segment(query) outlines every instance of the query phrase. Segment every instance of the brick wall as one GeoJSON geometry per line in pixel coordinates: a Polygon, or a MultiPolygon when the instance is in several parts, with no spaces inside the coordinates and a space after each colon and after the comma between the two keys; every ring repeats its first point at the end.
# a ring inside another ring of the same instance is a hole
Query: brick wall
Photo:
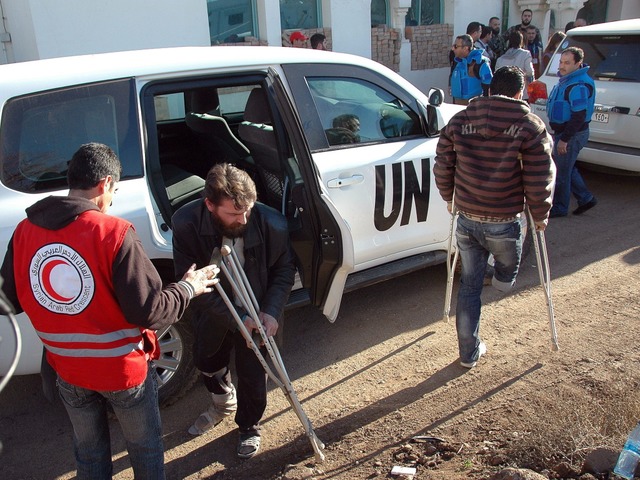
{"type": "Polygon", "coordinates": [[[255,37],[249,36],[243,38],[242,41],[231,43],[221,43],[216,45],[239,46],[266,46],[268,45],[265,40],[261,40],[255,37]]]}
{"type": "Polygon", "coordinates": [[[407,27],[406,32],[407,37],[411,42],[411,70],[421,70],[437,68],[448,67],[449,65],[448,55],[453,43],[453,25],[445,24],[438,24],[436,25],[424,25],[407,27]]]}
{"type": "Polygon", "coordinates": [[[399,71],[400,58],[401,34],[399,30],[384,25],[375,27],[371,29],[371,58],[376,61],[397,72],[399,71]]]}

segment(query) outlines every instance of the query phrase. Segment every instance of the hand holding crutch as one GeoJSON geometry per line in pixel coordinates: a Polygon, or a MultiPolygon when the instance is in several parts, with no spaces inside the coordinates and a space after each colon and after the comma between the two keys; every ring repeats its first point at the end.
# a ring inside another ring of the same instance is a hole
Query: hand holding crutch
{"type": "Polygon", "coordinates": [[[234,293],[253,322],[271,359],[272,363],[277,375],[269,367],[256,342],[238,314],[234,306],[220,285],[216,283],[216,289],[229,309],[249,347],[253,350],[268,376],[273,380],[276,385],[282,389],[289,402],[302,424],[314,450],[316,460],[323,461],[325,457],[323,453],[324,445],[315,434],[311,423],[303,410],[292,385],[274,339],[268,335],[263,326],[259,317],[259,306],[245,273],[241,266],[237,256],[232,247],[225,245],[221,250],[223,257],[220,266],[224,274],[228,279],[234,293]]]}
{"type": "Polygon", "coordinates": [[[554,314],[553,304],[551,294],[551,285],[550,272],[544,230],[538,230],[534,221],[528,205],[526,209],[530,229],[533,236],[533,242],[536,255],[541,286],[543,288],[548,309],[549,320],[552,344],[552,348],[555,352],[559,350],[554,314]]]}

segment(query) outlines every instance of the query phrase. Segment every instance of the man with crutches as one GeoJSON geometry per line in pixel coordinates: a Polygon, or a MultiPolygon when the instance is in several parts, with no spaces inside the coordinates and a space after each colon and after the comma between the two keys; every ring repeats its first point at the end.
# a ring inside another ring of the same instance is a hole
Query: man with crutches
{"type": "MultiPolygon", "coordinates": [[[[229,164],[220,164],[213,167],[207,175],[203,199],[194,201],[180,208],[172,218],[174,262],[177,276],[191,264],[204,265],[211,263],[212,255],[224,245],[233,246],[260,308],[258,317],[267,336],[275,335],[294,281],[295,270],[294,259],[290,244],[286,218],[271,208],[256,202],[257,196],[255,184],[247,173],[229,164]]],[[[238,315],[250,333],[258,328],[226,278],[221,278],[221,284],[228,297],[232,299],[235,312],[230,311],[220,295],[207,295],[191,305],[191,318],[194,328],[194,362],[203,375],[204,383],[211,395],[212,405],[196,419],[188,431],[194,435],[203,434],[234,412],[239,431],[237,453],[240,458],[250,458],[258,452],[261,440],[260,421],[266,408],[267,395],[265,370],[237,327],[233,313],[238,315]],[[233,350],[238,381],[237,391],[231,380],[229,365],[233,350]]]]}
{"type": "Polygon", "coordinates": [[[523,234],[518,216],[523,214],[526,202],[538,231],[543,231],[547,226],[555,179],[555,168],[552,158],[552,141],[541,119],[530,111],[528,104],[523,100],[524,74],[518,67],[503,67],[495,72],[490,89],[490,96],[477,98],[464,110],[456,114],[442,131],[437,147],[434,171],[436,184],[451,213],[457,211],[456,241],[462,265],[462,271],[456,311],[456,325],[461,366],[472,369],[487,349],[479,334],[482,289],[488,257],[493,254],[495,271],[491,284],[500,291],[507,292],[514,286],[520,264],[523,234]]]}

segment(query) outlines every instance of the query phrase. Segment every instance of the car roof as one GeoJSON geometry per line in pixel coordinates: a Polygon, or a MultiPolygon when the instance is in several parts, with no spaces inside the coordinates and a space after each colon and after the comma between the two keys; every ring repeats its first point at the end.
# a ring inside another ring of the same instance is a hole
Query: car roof
{"type": "Polygon", "coordinates": [[[640,34],[640,18],[632,19],[609,22],[574,28],[567,32],[567,36],[590,35],[619,34],[640,34]]]}
{"type": "Polygon", "coordinates": [[[14,96],[61,87],[122,78],[137,77],[171,76],[177,74],[228,68],[240,69],[265,68],[271,65],[302,63],[333,63],[364,66],[380,72],[387,69],[378,63],[363,57],[339,53],[287,47],[246,46],[217,46],[213,47],[183,47],[137,50],[55,58],[0,65],[0,103],[14,96]]]}

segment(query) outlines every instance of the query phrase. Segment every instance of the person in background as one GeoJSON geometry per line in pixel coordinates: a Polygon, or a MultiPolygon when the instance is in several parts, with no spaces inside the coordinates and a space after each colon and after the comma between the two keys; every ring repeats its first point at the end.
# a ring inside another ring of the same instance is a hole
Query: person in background
{"type": "Polygon", "coordinates": [[[500,34],[500,19],[497,17],[490,17],[489,25],[492,29],[492,38],[488,45],[488,51],[492,52],[490,56],[492,71],[495,70],[495,65],[497,58],[504,54],[508,48],[507,43],[508,43],[504,36],[500,34]]]}
{"type": "Polygon", "coordinates": [[[493,253],[495,264],[492,286],[503,292],[510,291],[515,283],[520,264],[522,248],[522,231],[518,218],[527,204],[535,223],[535,228],[540,231],[545,230],[552,201],[555,169],[551,154],[552,142],[543,122],[522,99],[524,80],[522,71],[518,67],[510,66],[497,69],[490,84],[490,96],[477,98],[464,110],[455,114],[441,132],[436,151],[434,171],[435,183],[451,214],[454,202],[459,215],[457,222],[456,238],[462,266],[456,313],[456,326],[461,367],[473,368],[487,349],[479,334],[482,289],[489,255],[493,253]]]}
{"type": "Polygon", "coordinates": [[[564,32],[566,33],[570,30],[574,28],[575,28],[575,22],[573,21],[569,21],[565,26],[564,32]]]}
{"type": "Polygon", "coordinates": [[[540,43],[536,40],[537,34],[537,26],[529,25],[526,30],[526,39],[525,37],[526,48],[530,51],[534,72],[534,77],[538,78],[542,72],[541,70],[542,62],[542,56],[543,52],[542,43],[540,43]]]}
{"type": "MultiPolygon", "coordinates": [[[[521,18],[521,24],[515,25],[511,27],[507,30],[504,35],[507,40],[513,31],[520,31],[524,38],[526,38],[526,28],[530,25],[533,18],[533,14],[532,10],[527,8],[522,11],[521,18]]],[[[536,28],[536,41],[542,45],[542,39],[540,31],[536,28]]]]}
{"type": "Polygon", "coordinates": [[[293,31],[295,32],[292,32],[289,38],[292,47],[299,48],[306,48],[306,44],[307,38],[302,32],[298,31],[293,31]]]}
{"type": "Polygon", "coordinates": [[[574,22],[573,28],[576,28],[588,25],[587,20],[583,18],[578,17],[574,22]]]}
{"type": "Polygon", "coordinates": [[[111,478],[113,472],[108,415],[111,408],[121,425],[135,479],[165,479],[161,421],[158,403],[157,377],[151,360],[159,358],[160,349],[155,332],[178,321],[193,298],[212,291],[218,269],[211,265],[196,271],[193,264],[184,270],[182,279],[163,288],[161,279],[142,247],[140,240],[129,222],[107,214],[116,193],[122,170],[119,159],[111,148],[103,144],[91,143],[80,146],[70,160],[67,173],[69,189],[68,196],[48,196],[26,209],[27,218],[18,225],[10,241],[0,272],[4,281],[3,290],[17,311],[26,313],[45,347],[47,360],[57,374],[58,391],[73,427],[73,440],[78,479],[111,478]]]}
{"type": "Polygon", "coordinates": [[[483,25],[481,28],[481,34],[479,39],[474,42],[474,48],[481,50],[483,55],[484,55],[491,60],[493,53],[488,48],[488,44],[492,38],[493,34],[493,30],[488,26],[483,25]]]}
{"type": "Polygon", "coordinates": [[[310,37],[310,44],[312,49],[321,50],[328,50],[327,46],[326,37],[325,35],[320,33],[316,33],[310,37]]]}
{"type": "Polygon", "coordinates": [[[555,52],[558,47],[566,37],[565,33],[561,31],[556,31],[551,37],[548,42],[548,44],[543,53],[542,59],[542,63],[541,72],[545,71],[555,52]]]}
{"type": "MultiPolygon", "coordinates": [[[[203,198],[184,205],[172,216],[174,262],[176,275],[180,276],[191,265],[209,265],[215,250],[225,245],[233,246],[260,308],[259,319],[269,337],[276,334],[293,284],[296,268],[290,243],[287,219],[277,211],[257,201],[256,185],[248,174],[232,165],[225,163],[214,165],[207,174],[203,198]]],[[[229,310],[218,294],[194,300],[191,307],[194,332],[194,364],[202,372],[204,384],[211,395],[211,405],[195,421],[188,431],[193,435],[202,435],[234,412],[239,431],[239,437],[236,451],[239,458],[248,459],[258,453],[261,442],[261,420],[267,405],[266,373],[252,349],[248,347],[229,310]],[[237,394],[231,379],[230,365],[232,350],[235,354],[235,365],[238,382],[237,394]]],[[[257,330],[257,326],[242,307],[238,306],[236,311],[249,331],[257,330]]],[[[222,285],[230,299],[235,297],[227,280],[222,278],[222,285]]],[[[262,352],[266,359],[266,349],[262,346],[262,352]]]]}
{"type": "Polygon", "coordinates": [[[577,47],[569,47],[562,52],[558,71],[560,78],[549,95],[546,108],[550,126],[554,133],[554,159],[559,173],[550,217],[562,217],[567,216],[572,193],[576,199],[579,206],[573,211],[573,215],[580,215],[597,205],[597,199],[589,190],[576,166],[576,162],[579,152],[587,143],[589,136],[589,126],[594,109],[596,92],[594,82],[588,74],[589,67],[584,64],[584,51],[577,47]]]}
{"type": "Polygon", "coordinates": [[[515,66],[521,69],[525,76],[525,88],[523,94],[523,99],[528,99],[527,89],[528,85],[533,81],[534,71],[530,52],[523,48],[523,38],[521,33],[517,30],[510,33],[509,38],[509,48],[506,53],[499,58],[496,63],[496,70],[504,66],[515,66]]]}
{"type": "Polygon", "coordinates": [[[492,76],[489,59],[483,55],[481,51],[473,48],[473,39],[469,34],[456,37],[453,47],[455,53],[454,66],[450,81],[451,87],[451,94],[456,104],[465,105],[473,98],[482,95],[487,95],[492,76]]]}
{"type": "MultiPolygon", "coordinates": [[[[474,44],[480,37],[482,30],[482,25],[478,22],[471,22],[467,25],[466,34],[470,36],[472,40],[472,49],[474,48],[474,44]]],[[[454,60],[456,56],[453,46],[449,53],[449,61],[451,69],[449,76],[449,82],[456,64],[454,60]]]]}

